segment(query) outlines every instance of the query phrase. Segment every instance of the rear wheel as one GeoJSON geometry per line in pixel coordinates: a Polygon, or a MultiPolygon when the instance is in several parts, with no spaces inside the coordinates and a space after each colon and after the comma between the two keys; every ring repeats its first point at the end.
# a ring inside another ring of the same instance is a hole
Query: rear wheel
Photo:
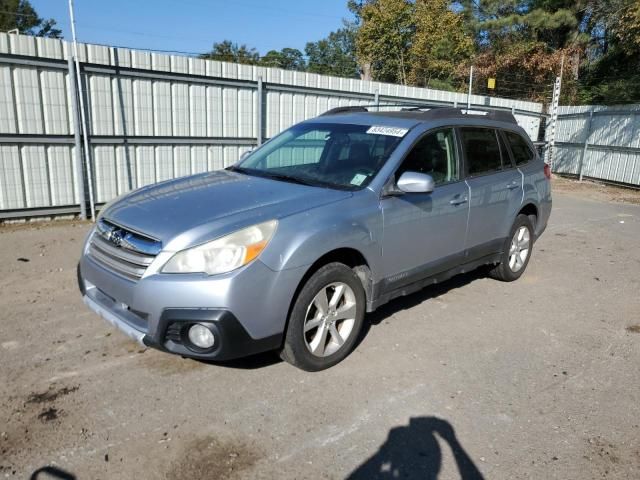
{"type": "Polygon", "coordinates": [[[520,214],[516,219],[503,249],[501,263],[494,268],[490,273],[492,277],[502,281],[513,281],[518,279],[524,272],[528,264],[530,258],[533,245],[533,224],[529,216],[520,214]]]}
{"type": "Polygon", "coordinates": [[[309,278],[298,295],[290,315],[284,345],[280,355],[284,360],[306,371],[316,371],[328,368],[343,360],[353,349],[362,327],[365,311],[365,296],[362,283],[352,269],[341,263],[331,263],[322,267],[309,278]]]}

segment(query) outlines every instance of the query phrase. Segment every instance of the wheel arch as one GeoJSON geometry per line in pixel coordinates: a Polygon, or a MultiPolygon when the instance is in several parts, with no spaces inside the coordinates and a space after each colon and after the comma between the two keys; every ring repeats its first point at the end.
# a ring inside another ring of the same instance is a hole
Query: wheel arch
{"type": "Polygon", "coordinates": [[[539,218],[539,211],[537,206],[532,202],[526,202],[520,210],[519,209],[518,215],[522,214],[527,215],[530,219],[533,225],[534,231],[535,231],[537,219],[539,218]]]}
{"type": "Polygon", "coordinates": [[[293,307],[301,290],[311,276],[325,265],[336,262],[344,264],[353,269],[356,274],[362,283],[365,294],[365,301],[367,302],[371,299],[373,292],[373,278],[369,263],[363,253],[358,249],[351,247],[340,247],[331,250],[325,253],[309,266],[299,282],[291,299],[288,308],[284,331],[286,332],[293,307]]]}

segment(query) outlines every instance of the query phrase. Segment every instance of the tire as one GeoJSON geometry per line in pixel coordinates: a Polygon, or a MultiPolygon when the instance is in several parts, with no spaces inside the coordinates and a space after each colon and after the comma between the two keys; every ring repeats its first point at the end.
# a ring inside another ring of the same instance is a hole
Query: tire
{"type": "Polygon", "coordinates": [[[305,371],[320,371],[339,363],[352,351],[358,339],[363,323],[366,307],[366,299],[362,282],[351,268],[341,263],[330,263],[317,270],[306,282],[298,294],[290,314],[284,342],[280,355],[283,360],[305,371]]]}
{"type": "Polygon", "coordinates": [[[534,234],[533,222],[529,216],[523,214],[519,214],[516,219],[508,237],[505,242],[502,255],[501,262],[488,273],[491,277],[501,281],[509,282],[517,280],[525,271],[532,253],[534,234]]]}

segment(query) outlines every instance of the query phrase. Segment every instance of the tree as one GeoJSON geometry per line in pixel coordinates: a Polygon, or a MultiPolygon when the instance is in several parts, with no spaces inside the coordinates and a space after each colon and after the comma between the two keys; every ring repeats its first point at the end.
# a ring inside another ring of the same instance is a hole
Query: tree
{"type": "Polygon", "coordinates": [[[459,68],[461,64],[466,65],[474,52],[473,38],[465,32],[462,16],[450,9],[448,0],[417,0],[415,7],[415,34],[410,47],[410,63],[409,80],[411,84],[450,90],[454,90],[456,82],[455,77],[459,75],[459,68]]]}
{"type": "Polygon", "coordinates": [[[640,3],[633,0],[607,0],[600,3],[594,8],[592,21],[596,33],[590,54],[585,63],[581,66],[579,88],[579,100],[584,103],[595,104],[612,104],[637,103],[640,96],[640,3]]]}
{"type": "Polygon", "coordinates": [[[357,57],[361,65],[365,65],[370,69],[372,79],[403,84],[408,84],[409,61],[411,44],[415,31],[415,24],[414,20],[415,4],[408,0],[369,0],[360,2],[352,2],[348,5],[357,16],[356,22],[359,26],[355,41],[357,57]]]}
{"type": "Polygon", "coordinates": [[[591,37],[592,24],[590,18],[593,10],[590,5],[597,0],[462,0],[460,3],[468,25],[474,33],[478,55],[474,60],[479,78],[496,77],[495,95],[536,100],[548,100],[551,94],[551,86],[560,69],[561,59],[565,58],[564,71],[567,75],[563,84],[564,101],[575,101],[579,67],[584,58],[585,51],[591,37]]]}
{"type": "Polygon", "coordinates": [[[307,69],[309,72],[353,78],[358,77],[360,72],[355,51],[355,27],[351,24],[345,23],[344,27],[334,32],[331,32],[327,38],[314,42],[308,42],[305,47],[305,52],[307,56],[307,69]]]}
{"type": "Polygon", "coordinates": [[[0,31],[7,31],[17,29],[20,33],[44,37],[55,38],[62,38],[62,30],[55,28],[56,21],[52,19],[43,19],[38,16],[35,10],[28,0],[0,0],[0,31]]]}
{"type": "Polygon", "coordinates": [[[260,58],[259,54],[255,48],[250,48],[243,44],[234,43],[228,40],[214,43],[211,51],[207,53],[200,55],[200,58],[229,62],[254,65],[260,63],[260,58]]]}
{"type": "Polygon", "coordinates": [[[283,48],[281,51],[271,50],[262,58],[261,64],[266,66],[290,70],[304,71],[306,68],[306,64],[303,53],[297,49],[289,48],[283,48]]]}

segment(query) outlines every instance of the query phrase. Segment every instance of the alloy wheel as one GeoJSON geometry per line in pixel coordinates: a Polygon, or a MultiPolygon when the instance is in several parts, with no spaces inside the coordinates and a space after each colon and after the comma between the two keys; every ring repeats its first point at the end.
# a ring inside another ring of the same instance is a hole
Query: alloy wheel
{"type": "Polygon", "coordinates": [[[307,308],[304,325],[304,337],[306,346],[312,354],[318,357],[326,357],[335,353],[346,343],[352,333],[356,316],[356,298],[353,290],[344,282],[334,282],[322,288],[313,299],[307,308]]]}
{"type": "Polygon", "coordinates": [[[512,239],[509,254],[509,267],[514,273],[520,271],[525,264],[530,251],[530,231],[524,224],[517,229],[512,239]]]}

